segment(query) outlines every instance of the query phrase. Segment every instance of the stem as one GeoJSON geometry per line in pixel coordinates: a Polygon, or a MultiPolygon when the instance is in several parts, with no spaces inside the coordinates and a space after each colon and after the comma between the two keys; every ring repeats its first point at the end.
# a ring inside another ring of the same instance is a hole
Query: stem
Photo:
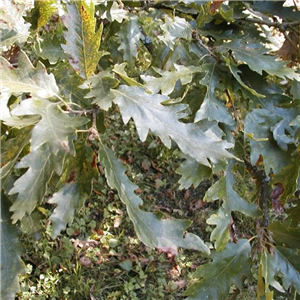
{"type": "Polygon", "coordinates": [[[275,22],[258,19],[250,18],[246,19],[240,20],[241,22],[256,23],[254,24],[266,25],[270,27],[274,27],[279,29],[281,32],[285,33],[286,29],[286,28],[290,27],[291,28],[296,25],[300,25],[300,21],[286,22],[281,23],[279,22],[275,22]]]}

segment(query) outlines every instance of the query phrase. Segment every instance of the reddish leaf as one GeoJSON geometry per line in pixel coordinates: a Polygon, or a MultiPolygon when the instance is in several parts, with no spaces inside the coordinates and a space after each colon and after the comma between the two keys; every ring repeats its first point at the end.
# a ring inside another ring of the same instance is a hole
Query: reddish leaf
{"type": "Polygon", "coordinates": [[[287,60],[293,61],[297,60],[297,57],[299,60],[299,36],[297,32],[293,31],[289,33],[285,41],[282,46],[277,52],[282,58],[282,59],[287,60]]]}
{"type": "Polygon", "coordinates": [[[280,197],[283,193],[284,192],[284,188],[282,184],[281,183],[277,183],[276,185],[275,183],[275,187],[272,192],[270,197],[271,197],[274,210],[275,210],[276,214],[282,214],[284,209],[283,208],[282,203],[281,205],[280,197]]]}
{"type": "Polygon", "coordinates": [[[224,1],[220,1],[216,0],[218,1],[213,1],[210,6],[210,11],[213,16],[217,11],[224,1]]]}
{"type": "Polygon", "coordinates": [[[229,225],[229,231],[231,240],[233,243],[237,243],[238,241],[237,235],[236,232],[233,218],[231,217],[229,225]]]}

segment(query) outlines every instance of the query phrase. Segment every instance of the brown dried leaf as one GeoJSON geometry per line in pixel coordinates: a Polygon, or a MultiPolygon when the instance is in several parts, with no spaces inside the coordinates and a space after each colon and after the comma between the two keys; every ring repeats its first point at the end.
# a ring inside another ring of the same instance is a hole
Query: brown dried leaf
{"type": "Polygon", "coordinates": [[[297,32],[293,31],[289,33],[281,48],[277,51],[277,54],[281,56],[283,60],[288,60],[292,62],[298,60],[299,58],[299,36],[297,32]]]}
{"type": "Polygon", "coordinates": [[[224,1],[220,1],[216,0],[218,1],[213,1],[210,6],[210,11],[213,16],[217,11],[224,1]]]}

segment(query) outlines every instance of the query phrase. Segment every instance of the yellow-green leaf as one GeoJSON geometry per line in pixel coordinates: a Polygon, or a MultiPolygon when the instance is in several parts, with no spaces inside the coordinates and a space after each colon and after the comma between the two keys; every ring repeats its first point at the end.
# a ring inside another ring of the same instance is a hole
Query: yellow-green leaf
{"type": "Polygon", "coordinates": [[[38,27],[38,28],[43,26],[49,21],[53,14],[57,9],[56,5],[57,1],[37,1],[36,3],[39,10],[38,27]]]}
{"type": "Polygon", "coordinates": [[[96,32],[96,20],[94,17],[94,10],[95,10],[93,2],[91,1],[89,6],[83,1],[76,1],[67,5],[67,13],[62,18],[62,20],[67,29],[64,35],[67,44],[62,45],[63,50],[70,55],[69,61],[74,70],[79,73],[82,78],[87,79],[92,75],[100,59],[105,53],[105,52],[98,51],[100,45],[103,26],[102,23],[96,32]]]}

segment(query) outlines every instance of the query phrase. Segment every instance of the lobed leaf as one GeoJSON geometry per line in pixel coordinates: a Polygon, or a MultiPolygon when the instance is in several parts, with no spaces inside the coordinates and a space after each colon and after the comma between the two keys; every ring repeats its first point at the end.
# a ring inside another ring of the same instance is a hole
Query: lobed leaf
{"type": "Polygon", "coordinates": [[[264,159],[264,163],[267,173],[272,169],[276,173],[284,166],[289,164],[290,158],[289,153],[282,152],[274,140],[272,135],[271,128],[282,118],[272,113],[266,109],[255,109],[246,115],[244,129],[246,134],[253,134],[257,140],[250,140],[250,148],[251,146],[250,158],[252,165],[255,165],[261,154],[264,159]]]}
{"type": "Polygon", "coordinates": [[[21,161],[14,167],[19,168],[29,168],[20,178],[15,181],[13,188],[9,191],[9,195],[18,194],[16,199],[10,209],[13,213],[12,218],[14,224],[19,220],[24,217],[26,213],[31,214],[37,204],[41,202],[45,194],[48,183],[52,177],[53,171],[60,175],[64,156],[62,153],[58,153],[55,157],[51,152],[48,145],[44,143],[44,145],[31,152],[21,159],[21,161]]]}
{"type": "Polygon", "coordinates": [[[164,106],[160,103],[169,98],[163,95],[146,93],[143,89],[135,86],[123,86],[114,91],[116,97],[113,101],[118,104],[121,110],[123,119],[126,124],[131,117],[135,122],[140,139],[144,141],[150,129],[156,135],[160,137],[162,141],[167,147],[171,148],[171,139],[175,141],[183,153],[190,155],[200,163],[209,167],[210,163],[209,160],[213,163],[224,161],[228,158],[234,157],[225,148],[232,148],[232,144],[222,140],[211,130],[203,129],[200,124],[185,124],[179,121],[180,113],[185,106],[181,105],[164,106]]]}
{"type": "Polygon", "coordinates": [[[110,22],[117,21],[118,23],[122,23],[123,20],[127,20],[128,18],[128,11],[122,8],[120,8],[120,6],[117,2],[113,1],[107,3],[107,10],[102,14],[101,18],[109,20],[110,22]]]}
{"type": "Polygon", "coordinates": [[[236,244],[232,243],[228,243],[225,249],[219,252],[214,252],[211,256],[213,260],[212,262],[199,267],[194,274],[195,279],[196,278],[200,280],[193,284],[184,292],[184,296],[190,296],[185,300],[197,300],[208,299],[206,300],[225,299],[229,295],[230,288],[233,284],[241,290],[244,279],[251,276],[250,262],[251,247],[249,241],[241,238],[236,244]]]}
{"type": "Polygon", "coordinates": [[[270,55],[265,55],[267,51],[261,44],[249,43],[246,39],[235,39],[234,41],[221,45],[220,49],[224,48],[228,51],[232,51],[235,58],[240,62],[244,62],[248,65],[250,69],[256,72],[261,75],[263,71],[264,71],[271,75],[279,77],[284,79],[288,78],[292,80],[294,79],[300,82],[300,74],[297,74],[294,70],[290,68],[285,66],[286,62],[278,60],[277,58],[270,55]]]}
{"type": "Polygon", "coordinates": [[[93,98],[93,103],[97,103],[98,106],[102,109],[107,111],[111,106],[112,102],[115,97],[114,93],[110,90],[117,87],[119,83],[119,81],[108,71],[103,71],[96,75],[89,78],[81,87],[83,87],[87,85],[91,87],[92,90],[88,93],[86,94],[85,98],[93,98]]]}
{"type": "Polygon", "coordinates": [[[22,117],[12,116],[9,108],[8,105],[10,98],[12,95],[9,91],[4,91],[0,93],[0,107],[1,111],[0,120],[6,125],[11,127],[20,128],[18,129],[36,124],[39,120],[39,116],[33,115],[35,116],[28,116],[22,117]]]}
{"type": "Polygon", "coordinates": [[[234,189],[235,181],[233,174],[233,170],[231,170],[233,164],[230,162],[226,170],[225,176],[223,177],[208,189],[204,198],[205,201],[214,201],[219,199],[224,201],[223,206],[225,210],[230,211],[238,211],[242,213],[251,217],[258,217],[262,214],[259,210],[257,205],[249,202],[242,198],[240,196],[234,189]]]}
{"type": "Polygon", "coordinates": [[[218,251],[223,250],[226,246],[228,242],[230,239],[230,234],[229,229],[231,218],[231,211],[222,207],[221,207],[216,214],[212,214],[206,221],[207,224],[212,225],[216,225],[216,227],[212,232],[210,238],[211,241],[215,241],[215,249],[218,251]]]}
{"type": "Polygon", "coordinates": [[[138,19],[135,15],[130,15],[130,18],[122,25],[121,29],[117,34],[121,42],[119,48],[118,46],[118,50],[122,50],[123,52],[123,57],[124,61],[128,62],[129,65],[131,65],[133,61],[133,58],[136,58],[138,53],[138,45],[141,43],[140,40],[143,36],[140,30],[138,19]]]}
{"type": "Polygon", "coordinates": [[[161,75],[161,77],[157,77],[146,75],[141,75],[141,78],[146,82],[145,87],[153,93],[158,93],[160,90],[163,95],[168,95],[172,93],[175,87],[177,81],[180,80],[182,85],[185,85],[191,82],[193,77],[193,74],[201,71],[201,68],[192,66],[187,66],[187,67],[176,64],[174,64],[175,70],[173,71],[167,71],[154,67],[153,68],[157,73],[161,75]]]}
{"type": "Polygon", "coordinates": [[[44,65],[40,62],[37,63],[37,67],[35,69],[26,54],[21,49],[19,56],[18,64],[18,68],[14,68],[7,60],[0,56],[0,61],[2,73],[2,88],[6,88],[12,93],[22,94],[23,93],[29,93],[33,96],[44,98],[50,98],[56,96],[58,92],[58,88],[55,81],[53,74],[48,74],[44,65]]]}
{"type": "Polygon", "coordinates": [[[163,35],[158,36],[158,38],[162,41],[172,50],[174,50],[174,47],[176,43],[180,39],[182,39],[191,40],[192,34],[192,28],[190,24],[183,18],[176,16],[172,18],[171,18],[167,15],[165,15],[165,20],[164,24],[160,26],[164,33],[163,35]]]}
{"type": "Polygon", "coordinates": [[[66,40],[66,44],[62,46],[63,50],[71,56],[69,62],[76,72],[78,72],[81,77],[85,79],[89,78],[95,70],[99,60],[106,53],[99,51],[103,26],[101,23],[100,28],[95,32],[96,26],[96,20],[94,17],[94,12],[95,10],[93,2],[91,0],[89,7],[85,1],[75,1],[67,4],[67,13],[62,16],[62,20],[68,31],[63,34],[66,40]]]}
{"type": "Polygon", "coordinates": [[[99,143],[99,158],[102,164],[105,168],[105,175],[109,186],[116,189],[121,200],[126,206],[128,214],[134,226],[138,238],[146,245],[150,247],[155,247],[173,254],[177,254],[178,247],[197,250],[201,251],[205,254],[209,254],[210,250],[198,236],[190,233],[186,233],[186,228],[190,225],[190,221],[186,220],[178,220],[160,219],[159,217],[152,213],[141,210],[142,201],[134,192],[138,187],[130,181],[126,175],[125,176],[126,169],[119,160],[115,158],[114,153],[100,142],[99,143]]]}
{"type": "Polygon", "coordinates": [[[191,187],[192,184],[195,189],[204,179],[210,178],[212,174],[211,169],[208,167],[200,164],[194,159],[188,156],[187,155],[186,159],[179,167],[176,171],[176,173],[181,175],[182,176],[178,182],[180,184],[179,189],[187,189],[191,187]]]}
{"type": "Polygon", "coordinates": [[[12,114],[16,116],[31,115],[39,115],[43,118],[34,126],[32,133],[32,137],[30,146],[32,151],[36,150],[44,144],[49,144],[51,151],[55,154],[61,150],[68,152],[73,152],[73,145],[71,141],[76,138],[76,129],[89,121],[88,119],[80,117],[71,117],[63,112],[58,106],[58,103],[54,103],[44,99],[35,99],[31,98],[23,101],[16,107],[12,110],[12,114]]]}
{"type": "Polygon", "coordinates": [[[204,78],[199,82],[207,87],[207,91],[204,100],[196,114],[194,122],[198,122],[198,121],[207,119],[210,121],[215,121],[224,123],[230,126],[234,124],[233,119],[231,115],[228,111],[224,104],[217,98],[215,93],[217,89],[221,90],[226,88],[220,83],[224,80],[223,75],[219,69],[216,62],[212,63],[207,63],[202,66],[202,70],[206,73],[204,78]]]}
{"type": "Polygon", "coordinates": [[[36,1],[36,4],[39,11],[39,15],[38,22],[37,26],[40,27],[44,26],[50,19],[55,11],[57,11],[57,1],[51,1],[47,0],[49,1],[36,1]]]}
{"type": "Polygon", "coordinates": [[[300,250],[278,246],[274,248],[272,254],[264,252],[261,259],[263,275],[266,283],[267,289],[269,285],[273,286],[274,288],[283,293],[290,287],[293,286],[300,295],[300,271],[299,262],[300,258],[299,251],[300,250]],[[283,287],[278,280],[281,276],[283,287]]]}
{"type": "Polygon", "coordinates": [[[19,43],[20,44],[26,42],[30,34],[29,30],[30,26],[30,23],[25,22],[23,16],[28,8],[27,6],[32,6],[32,1],[25,1],[19,2],[21,1],[2,0],[0,10],[1,14],[0,21],[0,29],[1,47],[1,51],[9,47],[15,43],[19,43]]]}
{"type": "Polygon", "coordinates": [[[3,188],[5,184],[5,183],[9,176],[20,154],[23,150],[23,149],[30,140],[31,135],[32,127],[26,127],[19,130],[15,138],[10,139],[7,141],[1,141],[1,168],[0,172],[1,176],[1,184],[3,188]]]}
{"type": "Polygon", "coordinates": [[[98,178],[98,173],[95,161],[95,155],[92,149],[81,142],[76,142],[76,156],[70,157],[64,170],[59,183],[59,189],[48,202],[48,203],[57,205],[49,219],[52,223],[52,230],[51,237],[56,238],[59,233],[66,228],[66,224],[71,224],[73,220],[75,210],[81,208],[84,204],[85,200],[89,197],[92,191],[92,180],[98,178]]]}

